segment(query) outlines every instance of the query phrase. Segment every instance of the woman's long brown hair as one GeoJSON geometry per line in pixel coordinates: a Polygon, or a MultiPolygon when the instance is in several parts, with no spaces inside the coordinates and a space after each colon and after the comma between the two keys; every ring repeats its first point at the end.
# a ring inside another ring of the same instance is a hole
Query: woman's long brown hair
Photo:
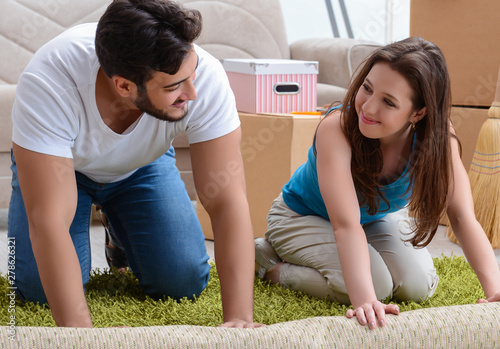
{"type": "Polygon", "coordinates": [[[380,196],[389,205],[381,190],[380,177],[383,160],[379,140],[367,138],[360,133],[358,122],[358,116],[354,107],[356,94],[374,65],[383,62],[389,64],[392,69],[399,73],[406,79],[413,91],[413,110],[417,111],[426,106],[427,114],[415,125],[416,139],[409,161],[409,169],[410,187],[412,191],[409,201],[409,210],[415,218],[415,225],[411,237],[407,240],[417,247],[423,247],[429,244],[436,232],[441,216],[445,213],[452,174],[450,139],[450,117],[451,97],[449,76],[445,59],[440,49],[435,45],[418,37],[411,37],[404,40],[382,47],[369,56],[354,77],[343,103],[342,110],[342,129],[352,149],[351,170],[360,205],[367,205],[369,214],[375,214],[379,207],[380,196]]]}

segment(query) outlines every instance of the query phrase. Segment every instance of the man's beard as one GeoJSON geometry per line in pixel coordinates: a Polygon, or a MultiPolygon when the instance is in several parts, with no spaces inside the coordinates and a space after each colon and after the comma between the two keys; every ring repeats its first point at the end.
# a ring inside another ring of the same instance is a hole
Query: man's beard
{"type": "Polygon", "coordinates": [[[176,122],[181,120],[186,117],[188,112],[187,105],[181,110],[183,114],[177,117],[172,116],[167,112],[157,108],[153,105],[149,97],[146,92],[142,89],[138,89],[138,95],[134,103],[137,108],[143,112],[148,114],[159,120],[171,122],[176,122]]]}

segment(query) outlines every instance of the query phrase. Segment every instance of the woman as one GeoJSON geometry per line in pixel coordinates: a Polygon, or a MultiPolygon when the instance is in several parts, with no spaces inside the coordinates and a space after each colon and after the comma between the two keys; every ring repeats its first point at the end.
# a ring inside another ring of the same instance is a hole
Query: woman
{"type": "Polygon", "coordinates": [[[438,278],[430,255],[425,247],[435,235],[441,217],[446,211],[454,231],[464,250],[465,255],[478,276],[487,298],[481,302],[500,300],[500,272],[492,249],[482,228],[475,218],[469,180],[460,158],[460,147],[449,118],[451,100],[449,78],[445,60],[440,49],[433,44],[420,38],[413,37],[380,48],[371,55],[352,82],[343,104],[332,109],[319,125],[306,162],[294,174],[270,209],[266,239],[256,239],[256,259],[260,277],[293,289],[354,306],[345,313],[372,329],[385,325],[385,313],[398,314],[399,310],[396,304],[385,304],[380,301],[391,298],[400,301],[420,301],[433,295],[438,283],[438,278]],[[408,211],[415,219],[410,221],[408,211]]]}

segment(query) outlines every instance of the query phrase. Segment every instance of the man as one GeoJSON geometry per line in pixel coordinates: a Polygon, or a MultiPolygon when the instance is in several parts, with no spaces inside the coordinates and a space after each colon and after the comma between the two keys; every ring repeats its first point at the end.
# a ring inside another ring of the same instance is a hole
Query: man
{"type": "Polygon", "coordinates": [[[57,326],[92,327],[82,285],[88,282],[90,269],[89,220],[92,202],[100,206],[108,219],[113,239],[125,251],[129,265],[146,293],[155,298],[169,296],[177,299],[197,295],[206,287],[209,275],[208,258],[200,225],[176,167],[171,141],[183,130],[189,137],[194,180],[198,195],[211,218],[214,235],[225,327],[258,327],[253,321],[253,293],[254,261],[253,235],[246,196],[242,161],[239,149],[241,134],[234,99],[224,72],[218,61],[193,43],[201,31],[200,12],[185,9],[168,0],[114,0],[97,24],[82,24],[66,31],[40,49],[20,77],[13,112],[13,188],[9,216],[9,236],[16,240],[16,285],[21,299],[49,304],[57,326]]]}

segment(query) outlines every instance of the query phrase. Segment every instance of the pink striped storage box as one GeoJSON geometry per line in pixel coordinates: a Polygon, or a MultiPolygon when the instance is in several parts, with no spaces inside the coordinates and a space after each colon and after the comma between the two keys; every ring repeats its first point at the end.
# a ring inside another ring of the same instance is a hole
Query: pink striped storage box
{"type": "Polygon", "coordinates": [[[242,112],[257,113],[289,113],[294,111],[303,112],[315,111],[317,107],[317,84],[318,62],[314,61],[267,59],[223,59],[222,64],[228,76],[231,87],[235,95],[237,109],[242,112]]]}

